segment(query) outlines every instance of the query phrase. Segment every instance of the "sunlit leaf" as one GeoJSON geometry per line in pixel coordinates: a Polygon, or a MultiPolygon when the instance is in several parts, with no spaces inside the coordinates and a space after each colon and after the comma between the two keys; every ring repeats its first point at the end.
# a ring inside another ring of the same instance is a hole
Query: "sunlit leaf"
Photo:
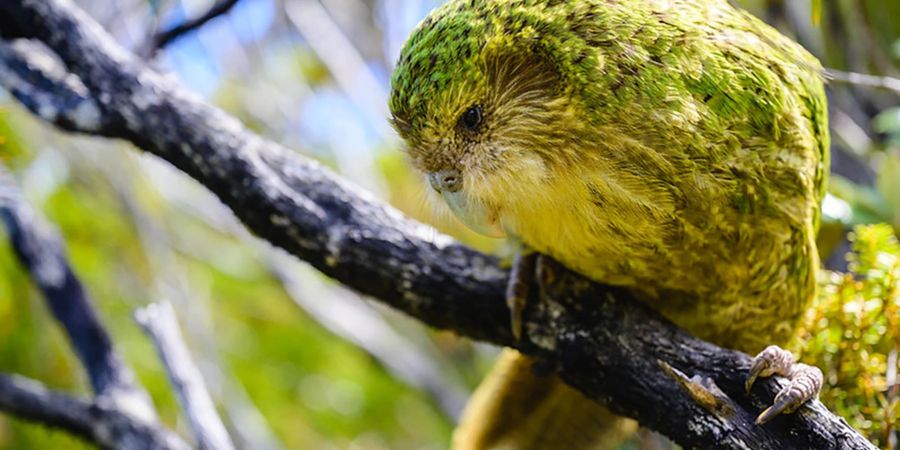
{"type": "Polygon", "coordinates": [[[880,169],[876,182],[876,186],[884,199],[892,215],[887,218],[900,230],[900,153],[893,152],[886,155],[881,162],[880,169]]]}
{"type": "Polygon", "coordinates": [[[811,20],[814,25],[819,25],[821,21],[822,5],[822,0],[811,0],[811,20]]]}

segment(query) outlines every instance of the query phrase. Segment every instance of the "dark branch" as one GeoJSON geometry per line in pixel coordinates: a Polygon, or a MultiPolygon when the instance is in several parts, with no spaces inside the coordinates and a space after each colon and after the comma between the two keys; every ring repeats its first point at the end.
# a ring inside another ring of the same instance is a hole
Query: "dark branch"
{"type": "Polygon", "coordinates": [[[475,252],[405,217],[316,164],[251,133],[222,112],[195,99],[124,52],[92,20],[66,0],[28,0],[0,5],[0,16],[16,18],[12,29],[25,30],[51,48],[100,100],[101,108],[119,118],[124,127],[102,132],[125,139],[175,165],[214,192],[257,235],[294,254],[340,282],[391,305],[435,327],[450,329],[472,338],[519,348],[526,354],[542,359],[569,383],[616,412],[636,418],[644,425],[660,431],[688,448],[875,448],[816,401],[791,417],[779,418],[761,428],[751,423],[763,405],[770,402],[781,383],[773,379],[759,385],[748,399],[741,389],[749,362],[748,356],[696,340],[631,299],[626,292],[593,284],[572,274],[562,274],[546,286],[547,296],[525,314],[523,342],[512,339],[503,293],[508,275],[494,258],[475,252]],[[703,409],[662,363],[689,375],[711,379],[727,396],[722,409],[703,409]]]}
{"type": "Polygon", "coordinates": [[[14,251],[16,255],[42,293],[54,316],[64,328],[72,345],[87,371],[93,388],[100,399],[108,401],[125,411],[145,419],[155,419],[155,414],[148,395],[135,383],[133,374],[115,350],[108,334],[100,321],[84,288],[74,273],[66,258],[61,241],[52,228],[37,215],[22,198],[20,192],[0,165],[0,217],[5,225],[14,251]]]}
{"type": "Polygon", "coordinates": [[[21,39],[11,43],[0,41],[0,84],[25,105],[43,119],[67,130],[98,131],[109,126],[97,103],[79,79],[68,72],[55,55],[39,42],[21,39]]]}
{"type": "Polygon", "coordinates": [[[207,12],[198,17],[187,20],[179,24],[160,32],[153,36],[148,47],[149,54],[152,54],[194,30],[198,29],[211,20],[219,16],[226,14],[240,0],[219,0],[211,6],[207,12]]]}
{"type": "Polygon", "coordinates": [[[786,383],[782,380],[771,380],[747,395],[743,389],[751,358],[745,354],[721,348],[694,338],[641,304],[629,300],[625,291],[596,285],[575,274],[560,268],[545,272],[541,302],[535,302],[527,325],[530,339],[525,353],[544,355],[563,379],[592,398],[601,400],[615,412],[635,418],[688,448],[744,448],[763,449],[875,449],[872,445],[850,428],[843,419],[833,415],[818,401],[811,402],[792,416],[780,417],[765,426],[756,426],[754,420],[759,411],[770,404],[775,393],[786,383]],[[716,399],[712,404],[697,399],[685,386],[686,380],[674,375],[672,369],[695,379],[698,387],[716,399]]]}
{"type": "Polygon", "coordinates": [[[96,444],[101,448],[112,450],[189,450],[188,446],[181,441],[177,436],[161,427],[157,427],[100,403],[94,403],[48,390],[38,382],[23,377],[0,374],[0,409],[25,419],[63,430],[96,444]]]}

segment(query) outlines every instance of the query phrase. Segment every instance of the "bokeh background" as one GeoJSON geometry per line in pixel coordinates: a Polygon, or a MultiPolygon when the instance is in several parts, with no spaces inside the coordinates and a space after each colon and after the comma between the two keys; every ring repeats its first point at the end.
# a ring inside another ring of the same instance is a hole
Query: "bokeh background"
{"type": "MultiPolygon", "coordinates": [[[[63,134],[35,119],[4,92],[0,92],[0,161],[9,168],[31,204],[59,228],[76,271],[90,291],[119,348],[151,394],[164,422],[184,433],[187,428],[153,348],[130,317],[136,307],[166,298],[176,306],[187,340],[238,446],[249,449],[446,449],[456,416],[497,350],[432,330],[356,295],[248,234],[212,195],[167,164],[115,141],[63,134]]],[[[424,183],[406,167],[399,141],[386,120],[390,73],[405,37],[439,0],[240,0],[229,12],[145,59],[198,95],[234,115],[256,132],[320,161],[409,214],[484,251],[507,253],[504,242],[475,236],[426,199],[424,183]]],[[[874,249],[863,268],[880,267],[883,284],[855,286],[860,277],[834,278],[844,291],[834,314],[857,314],[842,305],[880,300],[881,309],[862,309],[872,323],[850,318],[860,335],[846,334],[844,327],[822,338],[814,360],[830,365],[837,353],[867,354],[863,363],[844,355],[854,366],[829,373],[831,384],[870,375],[869,391],[842,396],[846,411],[871,429],[880,446],[890,446],[900,408],[896,400],[897,332],[896,308],[897,250],[890,241],[900,223],[900,92],[835,80],[829,87],[834,169],[820,242],[829,268],[847,270],[848,232],[857,224],[887,223],[878,229],[862,229],[862,245],[874,249]],[[853,395],[875,398],[867,410],[853,395]],[[864,346],[857,343],[865,333],[875,333],[864,346]]],[[[832,0],[814,8],[807,0],[736,2],[802,43],[831,69],[900,77],[900,2],[877,0],[832,0]]],[[[68,392],[89,393],[86,378],[66,340],[0,232],[0,371],[21,373],[68,392]]],[[[152,34],[207,11],[210,0],[75,0],[124,46],[144,55],[152,34]]],[[[90,448],[65,434],[0,415],[0,449],[90,448]]],[[[646,434],[626,444],[626,448],[665,448],[666,442],[646,434]]],[[[813,323],[835,326],[826,312],[813,323]]],[[[817,343],[815,330],[805,336],[817,343]]]]}

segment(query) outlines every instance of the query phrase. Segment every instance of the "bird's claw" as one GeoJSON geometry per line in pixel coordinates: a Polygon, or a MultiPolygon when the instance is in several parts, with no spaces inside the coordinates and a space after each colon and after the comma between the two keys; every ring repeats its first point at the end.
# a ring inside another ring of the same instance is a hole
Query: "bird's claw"
{"type": "Polygon", "coordinates": [[[780,414],[788,414],[793,412],[808,401],[815,398],[820,391],[823,381],[823,374],[817,367],[795,362],[791,353],[775,345],[766,348],[753,359],[745,386],[748,392],[756,380],[774,375],[780,375],[789,379],[789,384],[782,389],[776,396],[772,405],[764,410],[756,419],[757,424],[764,424],[780,414]]]}
{"type": "Polygon", "coordinates": [[[772,345],[767,347],[753,358],[749,374],[745,384],[745,389],[749,392],[756,379],[760,377],[765,378],[777,374],[785,377],[789,377],[794,363],[793,355],[777,346],[772,345]]]}
{"type": "Polygon", "coordinates": [[[506,301],[510,311],[510,323],[512,332],[516,341],[520,340],[522,335],[523,315],[527,302],[531,286],[535,277],[535,264],[538,253],[529,252],[531,253],[521,253],[517,255],[513,263],[506,291],[506,301]]]}

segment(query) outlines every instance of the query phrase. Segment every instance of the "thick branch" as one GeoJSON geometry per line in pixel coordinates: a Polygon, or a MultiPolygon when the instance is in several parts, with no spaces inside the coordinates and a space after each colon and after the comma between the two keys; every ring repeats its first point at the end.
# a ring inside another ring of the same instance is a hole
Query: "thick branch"
{"type": "Polygon", "coordinates": [[[11,29],[24,30],[53,49],[90,90],[97,93],[103,109],[121,118],[122,127],[102,133],[124,138],[174,164],[215,193],[255,234],[311,263],[324,273],[361,292],[373,296],[433,326],[450,329],[473,338],[520,348],[524,353],[546,360],[566,381],[617,412],[633,417],[688,447],[717,448],[875,448],[816,401],[792,417],[779,418],[762,428],[751,424],[762,405],[771,401],[779,384],[776,380],[761,383],[749,400],[740,390],[748,365],[748,356],[696,340],[630,299],[626,292],[592,284],[574,275],[562,275],[546,289],[550,295],[525,315],[526,340],[516,343],[511,336],[503,293],[507,275],[494,258],[470,250],[425,226],[412,221],[319,166],[249,132],[226,114],[201,102],[148,69],[122,50],[91,20],[65,0],[31,0],[0,5],[0,17],[14,17],[11,29]],[[710,379],[728,395],[729,413],[702,408],[660,362],[690,375],[710,379]]]}
{"type": "Polygon", "coordinates": [[[188,417],[192,431],[201,450],[233,450],[234,447],[216,410],[199,370],[194,363],[178,327],[177,319],[171,303],[164,302],[151,304],[135,312],[135,319],[141,327],[151,338],[168,374],[183,409],[188,417]]]}
{"type": "Polygon", "coordinates": [[[67,130],[83,131],[98,130],[107,126],[104,116],[86,88],[77,77],[71,75],[61,63],[41,43],[24,40],[18,40],[13,43],[0,42],[0,84],[21,102],[43,119],[67,130]]]}
{"type": "Polygon", "coordinates": [[[627,300],[627,292],[594,284],[575,274],[559,268],[550,272],[551,281],[544,283],[541,301],[533,302],[527,326],[531,340],[523,350],[527,353],[543,355],[562,378],[592,398],[601,400],[615,412],[635,418],[670,437],[686,447],[711,448],[797,449],[875,449],[872,445],[850,428],[843,419],[833,415],[818,401],[812,402],[790,417],[780,417],[765,426],[756,426],[754,420],[759,411],[770,404],[774,394],[787,382],[774,379],[761,388],[755,386],[749,396],[743,390],[751,359],[746,354],[721,348],[694,338],[641,304],[627,300]],[[684,387],[687,380],[675,376],[671,369],[702,381],[703,391],[716,399],[708,404],[684,387]]]}
{"type": "Polygon", "coordinates": [[[0,409],[25,419],[41,423],[47,426],[61,429],[94,443],[104,449],[115,450],[189,450],[188,446],[175,435],[161,427],[156,427],[134,417],[99,403],[94,403],[48,390],[38,382],[21,377],[0,374],[0,409]]]}
{"type": "Polygon", "coordinates": [[[125,411],[148,420],[155,420],[155,413],[148,395],[135,382],[133,374],[115,350],[109,335],[98,318],[88,295],[68,263],[59,236],[23,200],[20,192],[0,165],[0,216],[7,229],[11,243],[16,255],[44,296],[54,316],[63,327],[88,374],[93,388],[99,399],[110,402],[125,411]]]}

